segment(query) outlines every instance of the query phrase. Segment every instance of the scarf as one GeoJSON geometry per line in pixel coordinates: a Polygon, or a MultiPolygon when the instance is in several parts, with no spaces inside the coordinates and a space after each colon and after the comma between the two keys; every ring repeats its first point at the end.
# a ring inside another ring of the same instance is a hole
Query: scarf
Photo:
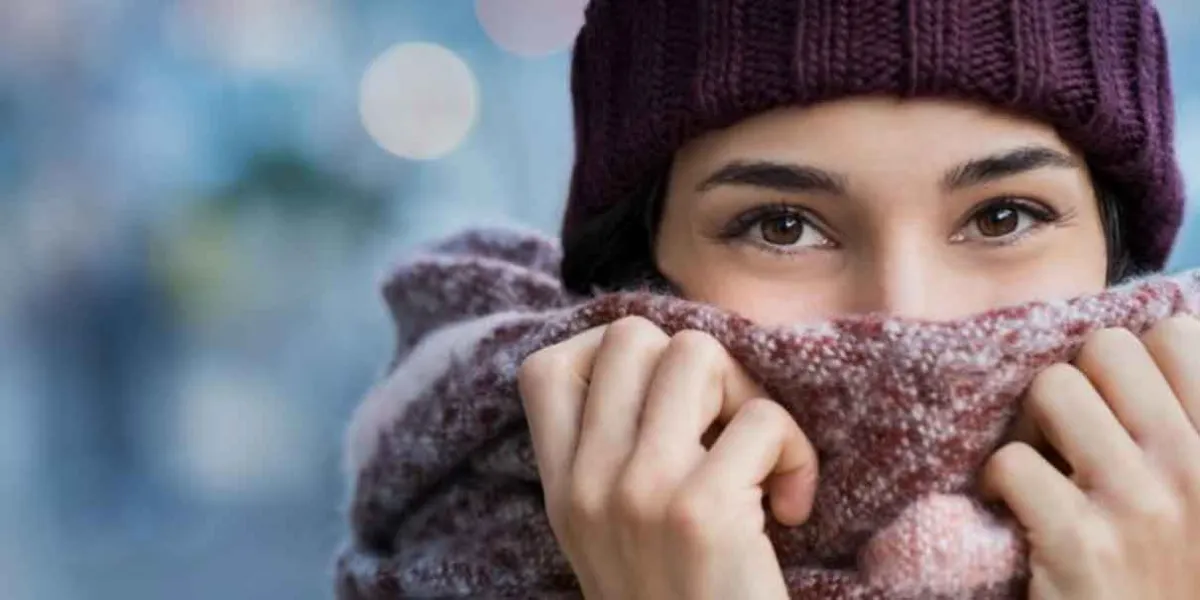
{"type": "Polygon", "coordinates": [[[336,587],[339,600],[451,597],[580,598],[578,584],[550,529],[516,380],[518,367],[529,353],[630,314],[646,317],[669,334],[690,328],[710,333],[795,419],[819,453],[820,472],[813,512],[803,525],[786,528],[767,515],[767,528],[793,599],[1021,598],[1028,583],[1027,554],[1019,528],[1003,508],[986,504],[973,493],[980,468],[1008,434],[1027,384],[1046,366],[1071,360],[1088,334],[1103,327],[1125,327],[1140,335],[1161,318],[1200,309],[1200,271],[1147,277],[1088,297],[1007,307],[946,323],[867,315],[790,327],[765,327],[718,308],[644,290],[579,297],[566,292],[556,275],[561,251],[554,241],[531,233],[475,229],[433,244],[392,269],[382,288],[396,326],[397,357],[354,414],[346,437],[345,466],[350,482],[348,517],[351,532],[336,558],[336,587]]]}

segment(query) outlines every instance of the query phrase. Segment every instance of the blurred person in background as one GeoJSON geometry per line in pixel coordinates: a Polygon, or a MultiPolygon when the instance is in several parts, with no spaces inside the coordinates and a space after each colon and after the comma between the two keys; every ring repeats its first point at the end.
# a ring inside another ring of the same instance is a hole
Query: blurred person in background
{"type": "MultiPolygon", "coordinates": [[[[562,233],[561,284],[580,296],[646,288],[723,308],[766,326],[873,313],[920,319],[958,318],[1005,306],[1082,296],[1163,268],[1182,218],[1183,194],[1173,143],[1173,103],[1161,20],[1149,0],[946,0],[802,2],[786,0],[644,3],[593,0],[575,46],[572,75],[577,151],[562,233]]],[[[535,352],[520,370],[520,385],[554,533],[587,598],[787,598],[777,556],[761,527],[765,509],[785,524],[801,524],[810,512],[820,469],[812,445],[785,409],[751,400],[765,395],[713,337],[692,331],[669,335],[645,319],[627,318],[535,352]],[[709,397],[721,405],[721,421],[665,418],[709,397]],[[679,511],[698,510],[714,518],[677,519],[679,511]]],[[[1043,371],[1026,393],[1027,437],[1004,445],[983,468],[982,485],[1011,509],[1028,533],[1032,576],[1028,590],[1034,598],[1194,598],[1200,589],[1200,471],[1197,460],[1162,460],[1163,448],[1183,457],[1200,457],[1200,325],[1188,317],[1165,321],[1141,337],[1119,329],[1090,336],[1076,361],[1043,371]],[[1116,474],[1093,482],[1072,475],[1103,471],[1116,474]]],[[[353,435],[380,435],[381,423],[353,435]]],[[[407,361],[431,360],[418,350],[407,361]]]]}

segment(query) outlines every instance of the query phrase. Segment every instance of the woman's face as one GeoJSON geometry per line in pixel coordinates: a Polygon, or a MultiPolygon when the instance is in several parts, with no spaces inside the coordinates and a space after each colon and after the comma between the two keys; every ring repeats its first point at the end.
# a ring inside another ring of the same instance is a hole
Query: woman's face
{"type": "Polygon", "coordinates": [[[948,101],[860,98],[763,114],[695,140],[678,153],[672,170],[655,250],[659,269],[690,299],[715,304],[765,324],[780,324],[855,313],[878,312],[919,318],[948,319],[1025,301],[1063,298],[1102,290],[1106,281],[1106,244],[1097,202],[1084,161],[1051,127],[975,105],[948,101]]]}

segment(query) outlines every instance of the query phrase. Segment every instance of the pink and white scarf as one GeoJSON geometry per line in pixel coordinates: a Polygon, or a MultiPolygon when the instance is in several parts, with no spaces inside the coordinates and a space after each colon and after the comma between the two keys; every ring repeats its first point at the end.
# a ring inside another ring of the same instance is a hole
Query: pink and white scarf
{"type": "Polygon", "coordinates": [[[819,452],[821,473],[812,517],[800,527],[783,527],[768,516],[768,528],[793,599],[1021,598],[1028,578],[1020,530],[1009,517],[973,496],[975,474],[1008,432],[1027,384],[1044,366],[1071,360],[1087,334],[1104,327],[1124,327],[1140,334],[1163,317],[1200,310],[1200,272],[1146,278],[1091,296],[1068,301],[1020,305],[950,322],[925,322],[865,315],[794,327],[763,327],[715,307],[642,291],[583,298],[566,293],[558,279],[559,249],[552,240],[528,233],[489,230],[467,232],[435,245],[394,268],[383,290],[397,328],[397,360],[354,414],[347,439],[346,467],[351,479],[350,534],[336,561],[336,591],[341,600],[449,597],[492,598],[579,598],[577,583],[549,528],[515,375],[524,356],[584,330],[629,315],[643,315],[670,333],[692,328],[710,333],[792,414],[819,452]]]}

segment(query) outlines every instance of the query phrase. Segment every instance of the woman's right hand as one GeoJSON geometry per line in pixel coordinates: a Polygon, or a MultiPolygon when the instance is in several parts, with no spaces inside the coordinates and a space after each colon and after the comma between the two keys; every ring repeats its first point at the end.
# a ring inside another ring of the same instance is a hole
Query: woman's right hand
{"type": "Polygon", "coordinates": [[[772,513],[784,525],[796,525],[808,519],[816,487],[817,463],[813,448],[790,415],[762,391],[712,336],[689,330],[670,337],[646,319],[629,317],[533,353],[520,367],[519,386],[532,436],[551,526],[588,599],[786,599],[788,595],[777,557],[765,530],[764,491],[769,496],[772,513]]]}

